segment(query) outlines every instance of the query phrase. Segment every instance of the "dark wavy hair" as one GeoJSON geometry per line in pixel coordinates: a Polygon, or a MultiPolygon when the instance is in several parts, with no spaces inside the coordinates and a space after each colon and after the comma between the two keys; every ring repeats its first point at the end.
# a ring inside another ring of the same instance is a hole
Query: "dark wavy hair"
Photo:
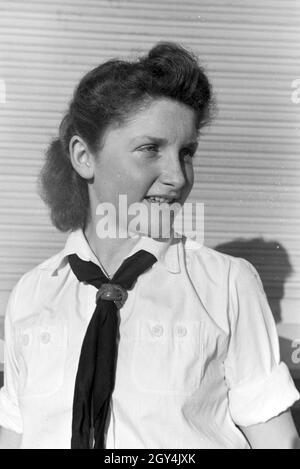
{"type": "Polygon", "coordinates": [[[69,152],[69,143],[72,136],[77,135],[83,139],[91,151],[96,153],[101,145],[101,138],[108,125],[115,123],[122,125],[137,110],[154,99],[162,97],[172,98],[192,108],[196,115],[197,131],[211,119],[212,90],[207,77],[196,56],[181,46],[168,42],[160,42],[145,55],[133,61],[112,59],[96,67],[84,76],[75,90],[67,111],[59,127],[59,136],[51,142],[46,152],[46,160],[39,177],[39,194],[50,209],[51,219],[55,227],[62,231],[74,230],[85,227],[89,214],[89,201],[87,181],[76,172],[71,163],[69,152]]]}

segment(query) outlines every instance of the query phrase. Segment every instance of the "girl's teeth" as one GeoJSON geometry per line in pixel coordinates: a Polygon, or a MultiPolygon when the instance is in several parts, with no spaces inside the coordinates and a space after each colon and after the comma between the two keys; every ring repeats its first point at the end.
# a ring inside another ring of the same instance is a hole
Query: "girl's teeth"
{"type": "Polygon", "coordinates": [[[152,202],[156,202],[160,203],[165,202],[169,202],[169,200],[163,198],[157,197],[148,197],[148,199],[152,202]]]}

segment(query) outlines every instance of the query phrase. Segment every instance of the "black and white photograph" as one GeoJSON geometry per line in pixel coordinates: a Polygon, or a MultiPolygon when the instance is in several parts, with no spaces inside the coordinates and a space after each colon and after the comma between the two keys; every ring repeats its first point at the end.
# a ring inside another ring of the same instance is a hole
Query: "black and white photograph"
{"type": "Polygon", "coordinates": [[[200,464],[202,449],[300,449],[300,5],[299,0],[88,0],[0,0],[0,449],[103,449],[101,462],[111,464],[200,464]]]}

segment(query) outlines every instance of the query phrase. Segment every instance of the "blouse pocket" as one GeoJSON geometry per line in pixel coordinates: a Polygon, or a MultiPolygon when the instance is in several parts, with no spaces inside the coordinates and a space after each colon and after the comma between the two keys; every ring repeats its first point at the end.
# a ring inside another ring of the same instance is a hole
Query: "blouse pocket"
{"type": "Polygon", "coordinates": [[[171,325],[167,323],[160,322],[148,321],[138,322],[137,336],[134,342],[133,357],[131,371],[133,380],[140,391],[154,393],[176,395],[191,395],[199,386],[202,378],[203,362],[203,343],[202,338],[203,332],[202,323],[197,321],[185,321],[171,325]]]}
{"type": "Polygon", "coordinates": [[[67,329],[64,323],[53,325],[33,325],[20,327],[17,331],[17,345],[20,369],[20,375],[19,392],[21,396],[34,396],[49,395],[54,393],[63,385],[64,371],[67,348],[67,329]]]}

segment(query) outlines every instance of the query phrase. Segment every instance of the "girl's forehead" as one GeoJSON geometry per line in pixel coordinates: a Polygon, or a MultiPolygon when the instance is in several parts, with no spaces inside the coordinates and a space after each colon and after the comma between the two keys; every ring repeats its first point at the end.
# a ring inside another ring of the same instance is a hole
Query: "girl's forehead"
{"type": "Polygon", "coordinates": [[[196,128],[196,114],[194,110],[186,105],[175,100],[165,98],[153,100],[146,108],[138,110],[132,114],[124,124],[118,127],[119,132],[128,134],[135,133],[150,134],[150,131],[155,132],[159,134],[164,133],[174,133],[173,132],[192,135],[190,137],[197,135],[196,128]]]}
{"type": "Polygon", "coordinates": [[[157,119],[158,118],[165,119],[163,118],[167,117],[174,119],[177,115],[180,118],[186,115],[195,115],[195,111],[190,107],[174,99],[168,98],[157,98],[150,101],[143,107],[135,110],[131,116],[129,116],[129,121],[137,121],[153,117],[157,119]]]}
{"type": "Polygon", "coordinates": [[[129,145],[135,140],[140,140],[146,136],[150,136],[167,141],[177,141],[192,142],[197,140],[198,135],[196,127],[196,112],[190,107],[182,103],[172,99],[166,98],[151,100],[148,104],[144,104],[143,108],[140,107],[134,111],[122,122],[112,122],[106,129],[102,135],[100,149],[108,145],[113,147],[117,146],[122,142],[129,145]]]}

